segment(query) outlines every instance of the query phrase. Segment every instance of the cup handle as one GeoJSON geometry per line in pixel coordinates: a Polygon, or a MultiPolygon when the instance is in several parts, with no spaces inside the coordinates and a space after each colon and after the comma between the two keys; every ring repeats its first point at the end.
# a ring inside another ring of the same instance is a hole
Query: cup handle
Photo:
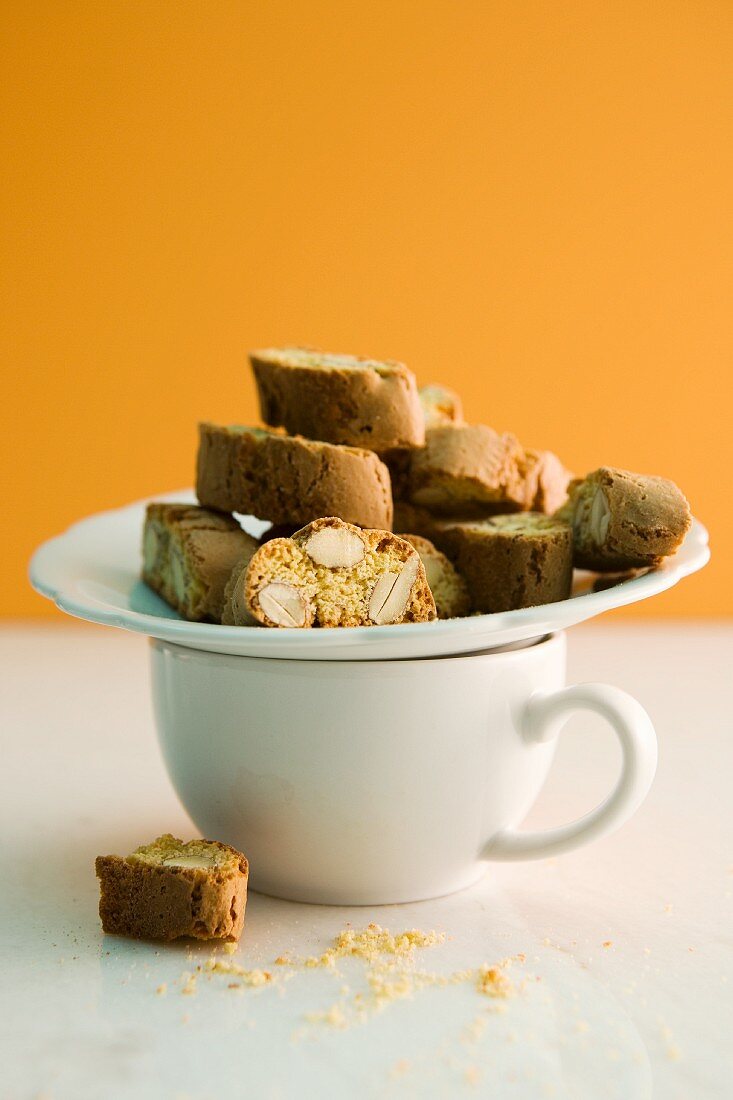
{"type": "Polygon", "coordinates": [[[621,690],[604,684],[589,683],[576,685],[551,693],[535,693],[529,700],[522,719],[522,734],[528,742],[546,742],[554,738],[571,713],[578,710],[589,710],[605,718],[614,731],[620,743],[623,755],[620,775],[615,787],[608,797],[589,813],[565,825],[541,831],[524,832],[510,829],[500,831],[489,841],[482,854],[485,860],[529,860],[560,854],[598,839],[619,827],[637,810],[649,791],[657,765],[657,741],[653,725],[647,713],[635,699],[621,690]]]}

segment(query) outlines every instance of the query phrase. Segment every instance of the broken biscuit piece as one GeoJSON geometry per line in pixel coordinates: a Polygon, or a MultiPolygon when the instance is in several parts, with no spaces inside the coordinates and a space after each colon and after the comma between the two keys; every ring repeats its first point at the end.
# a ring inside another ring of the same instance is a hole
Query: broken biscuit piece
{"type": "Polygon", "coordinates": [[[186,843],[166,833],[150,844],[139,848],[125,858],[113,855],[96,857],[96,873],[101,882],[99,911],[103,929],[107,933],[143,938],[170,940],[185,937],[234,941],[239,940],[243,928],[247,894],[248,862],[243,854],[226,845],[206,840],[194,840],[186,843]]]}
{"type": "Polygon", "coordinates": [[[456,392],[445,386],[438,384],[431,384],[420,387],[418,391],[426,428],[430,428],[448,423],[463,423],[463,410],[461,398],[456,392]]]}
{"type": "Polygon", "coordinates": [[[450,559],[466,581],[473,610],[488,613],[513,610],[567,599],[571,595],[572,575],[572,530],[567,522],[537,513],[521,513],[492,517],[481,521],[437,522],[432,530],[432,540],[450,559]]]}
{"type": "Polygon", "coordinates": [[[606,466],[571,484],[568,502],[555,513],[572,524],[574,543],[574,561],[576,566],[599,572],[619,572],[634,568],[654,567],[679,548],[691,523],[690,505],[673,481],[659,477],[642,475],[606,466]]]}
{"type": "Polygon", "coordinates": [[[470,608],[470,600],[466,582],[446,556],[427,538],[411,534],[401,534],[398,536],[411,544],[417,551],[424,566],[429,586],[434,596],[438,619],[445,619],[468,615],[470,608]]]}
{"type": "Polygon", "coordinates": [[[427,429],[425,448],[413,450],[411,459],[409,499],[414,504],[425,506],[434,511],[453,515],[476,516],[491,511],[504,513],[525,507],[526,489],[520,466],[524,453],[516,437],[509,433],[500,434],[484,425],[446,424],[427,429]]]}
{"type": "Polygon", "coordinates": [[[186,619],[193,621],[221,622],[225,586],[235,564],[243,555],[254,552],[258,543],[243,530],[232,516],[188,504],[152,503],[147,506],[143,535],[143,580],[186,619]]]}
{"type": "Polygon", "coordinates": [[[252,515],[275,524],[293,523],[299,526],[325,515],[334,515],[366,527],[390,528],[392,519],[392,499],[389,471],[373,451],[309,440],[254,428],[201,424],[197,467],[197,495],[202,505],[218,509],[252,515]]]}
{"type": "Polygon", "coordinates": [[[350,355],[326,353],[306,348],[268,348],[252,352],[250,358],[259,396],[262,419],[271,426],[285,428],[288,433],[337,444],[344,444],[382,452],[397,447],[423,445],[424,425],[415,376],[404,364],[392,361],[382,361],[350,355]]]}
{"type": "Polygon", "coordinates": [[[519,463],[520,472],[525,484],[525,506],[527,510],[553,514],[562,506],[567,499],[569,485],[573,477],[566,469],[558,457],[552,451],[540,451],[525,447],[524,454],[519,463]]]}
{"type": "Polygon", "coordinates": [[[289,538],[271,540],[260,547],[246,567],[235,569],[228,585],[224,619],[236,625],[261,624],[265,626],[297,628],[373,625],[429,621],[436,618],[435,604],[419,554],[409,543],[384,530],[364,530],[333,517],[316,520],[289,538]]]}

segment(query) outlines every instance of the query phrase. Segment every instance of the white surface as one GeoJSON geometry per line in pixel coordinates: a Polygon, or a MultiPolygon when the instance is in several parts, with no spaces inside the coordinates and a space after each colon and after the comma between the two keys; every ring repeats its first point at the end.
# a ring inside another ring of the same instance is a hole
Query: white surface
{"type": "Polygon", "coordinates": [[[641,705],[617,688],[597,683],[565,688],[565,634],[561,632],[536,644],[504,651],[417,661],[306,662],[214,654],[155,641],[151,651],[154,708],[164,759],[175,789],[199,831],[246,851],[252,865],[252,887],[281,898],[323,904],[385,904],[437,897],[474,883],[485,870],[486,851],[489,859],[526,859],[559,854],[598,838],[620,826],[635,812],[650,788],[658,758],[654,730],[641,705]],[[603,715],[624,751],[620,777],[611,769],[603,802],[580,820],[535,833],[515,830],[535,802],[550,769],[558,734],[569,714],[580,709],[603,715]]]}
{"type": "MultiPolygon", "coordinates": [[[[1,874],[0,1097],[80,1100],[241,1098],[450,1097],[705,1100],[731,1096],[731,939],[733,884],[731,667],[733,628],[665,623],[656,628],[595,625],[570,631],[569,680],[604,679],[632,693],[649,710],[660,737],[660,765],[646,804],[626,827],[590,848],[541,863],[494,865],[481,884],[445,899],[403,906],[347,910],[286,903],[251,894],[245,934],[235,959],[247,966],[267,966],[283,951],[320,952],[349,919],[359,928],[374,919],[394,931],[412,927],[444,930],[449,939],[417,961],[429,969],[446,972],[524,951],[528,959],[512,973],[530,979],[501,1013],[468,986],[425,990],[346,1032],[304,1024],[304,1013],[331,1007],[343,982],[360,989],[360,967],[344,966],[344,978],[308,969],[281,987],[231,991],[224,976],[200,981],[196,996],[182,995],[179,975],[210,955],[206,948],[156,947],[101,936],[92,859],[100,852],[124,852],[164,830],[191,835],[158,755],[148,701],[147,645],[131,635],[88,627],[5,628],[0,635],[2,663],[1,874]],[[479,1015],[487,1021],[481,1036],[471,1026],[479,1015]]],[[[598,718],[573,717],[530,825],[552,825],[585,810],[603,795],[617,750],[598,718]]]]}
{"type": "MultiPolygon", "coordinates": [[[[645,599],[667,589],[705,565],[709,558],[707,530],[695,520],[679,552],[657,569],[601,592],[589,592],[592,575],[576,570],[573,598],[556,603],[489,615],[478,615],[438,622],[328,630],[266,629],[185,622],[139,580],[141,539],[146,501],[139,501],[120,509],[101,513],[78,522],[37,550],[30,565],[31,580],[39,592],[54,600],[61,609],[76,617],[141,633],[186,646],[235,655],[310,660],[368,660],[412,658],[471,652],[540,636],[577,624],[611,609],[645,599]]],[[[195,501],[193,491],[187,490],[156,497],[160,500],[195,501]]],[[[266,525],[251,517],[240,517],[246,529],[258,536],[266,525]]]]}

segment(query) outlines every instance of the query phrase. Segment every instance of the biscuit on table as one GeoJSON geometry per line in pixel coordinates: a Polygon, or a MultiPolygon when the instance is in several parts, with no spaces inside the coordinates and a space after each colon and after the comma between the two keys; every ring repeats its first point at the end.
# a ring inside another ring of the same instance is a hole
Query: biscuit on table
{"type": "Polygon", "coordinates": [[[326,353],[305,348],[272,348],[249,353],[259,396],[262,420],[271,426],[284,428],[290,435],[302,435],[313,439],[383,451],[403,446],[422,445],[424,438],[424,422],[414,374],[404,364],[346,355],[326,353]]]}
{"type": "Polygon", "coordinates": [[[235,625],[259,624],[270,627],[346,627],[429,621],[436,618],[435,604],[419,554],[409,543],[384,530],[364,530],[334,517],[326,517],[309,524],[290,538],[274,539],[263,544],[245,567],[235,568],[227,588],[224,620],[235,625]]]}
{"type": "Polygon", "coordinates": [[[444,619],[468,615],[470,608],[470,600],[466,582],[446,556],[427,538],[412,534],[402,534],[398,536],[411,544],[417,551],[425,569],[427,579],[435,601],[438,619],[444,619]]]}
{"type": "Polygon", "coordinates": [[[448,387],[438,384],[431,384],[419,387],[418,391],[426,428],[434,427],[447,423],[463,423],[463,410],[461,398],[457,393],[448,387]]]}
{"type": "Polygon", "coordinates": [[[236,562],[244,555],[255,550],[258,543],[243,530],[232,516],[188,504],[152,503],[147,506],[143,534],[143,580],[185,618],[194,621],[220,622],[226,583],[236,562]]]}
{"type": "Polygon", "coordinates": [[[487,613],[506,611],[564,600],[571,595],[573,564],[572,530],[567,522],[538,513],[518,513],[491,517],[480,521],[436,522],[431,538],[450,559],[466,581],[473,610],[487,613]]]}
{"type": "Polygon", "coordinates": [[[142,846],[125,858],[113,855],[96,857],[96,873],[101,882],[99,911],[104,932],[140,938],[171,940],[182,937],[235,941],[239,939],[243,928],[247,893],[248,861],[241,853],[226,845],[204,840],[195,840],[185,843],[169,834],[165,834],[149,845],[142,846]]]}
{"type": "Polygon", "coordinates": [[[197,465],[197,495],[202,505],[227,511],[250,514],[274,524],[291,523],[300,526],[318,517],[334,515],[361,526],[390,529],[392,520],[392,499],[389,472],[377,455],[368,450],[313,441],[256,428],[222,427],[206,423],[200,425],[200,441],[197,465]]]}
{"type": "Polygon", "coordinates": [[[574,540],[574,561],[577,566],[599,572],[615,572],[658,565],[664,557],[671,555],[679,548],[691,523],[690,505],[673,481],[659,477],[642,475],[612,467],[605,466],[572,483],[568,501],[556,514],[572,524],[574,540]]]}
{"type": "Polygon", "coordinates": [[[409,498],[412,503],[429,507],[432,511],[469,516],[489,512],[506,512],[525,507],[526,490],[520,467],[524,452],[515,436],[510,433],[499,434],[487,426],[446,423],[426,430],[425,446],[412,452],[410,474],[409,498]]]}

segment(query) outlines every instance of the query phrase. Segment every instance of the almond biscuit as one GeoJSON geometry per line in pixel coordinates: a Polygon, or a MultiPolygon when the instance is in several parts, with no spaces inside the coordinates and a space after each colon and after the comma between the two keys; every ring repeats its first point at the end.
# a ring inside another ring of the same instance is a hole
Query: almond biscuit
{"type": "Polygon", "coordinates": [[[220,622],[224,599],[224,589],[235,564],[242,556],[254,551],[258,543],[243,530],[232,516],[186,504],[152,503],[147,506],[143,535],[143,580],[187,620],[220,622]]]}
{"type": "Polygon", "coordinates": [[[243,928],[247,893],[248,861],[241,853],[226,845],[206,840],[195,840],[185,843],[169,834],[165,834],[149,845],[142,846],[125,858],[113,855],[96,857],[96,873],[101,882],[99,911],[104,932],[138,938],[169,940],[185,937],[234,941],[239,940],[243,928]]]}
{"type": "Polygon", "coordinates": [[[255,428],[229,427],[201,424],[197,467],[197,495],[203,505],[223,510],[255,515],[274,524],[291,523],[301,526],[323,515],[334,515],[361,526],[391,528],[392,502],[389,472],[373,451],[312,441],[255,428]]]}
{"type": "Polygon", "coordinates": [[[642,475],[607,466],[571,483],[568,502],[560,508],[556,515],[572,523],[574,542],[574,559],[576,566],[600,572],[615,572],[658,565],[663,558],[674,553],[680,546],[691,523],[690,505],[673,481],[659,477],[642,475]]]}
{"type": "Polygon", "coordinates": [[[259,624],[266,626],[298,628],[363,626],[428,621],[436,618],[435,604],[419,554],[409,543],[386,531],[362,529],[333,517],[318,519],[289,538],[271,540],[260,547],[247,566],[234,570],[227,592],[226,620],[237,625],[259,624]]]}
{"type": "Polygon", "coordinates": [[[424,439],[424,422],[414,374],[404,364],[346,355],[326,353],[305,348],[272,348],[251,352],[250,357],[259,396],[262,420],[271,426],[284,428],[289,433],[327,442],[362,447],[381,452],[392,448],[422,444],[424,439]]]}

